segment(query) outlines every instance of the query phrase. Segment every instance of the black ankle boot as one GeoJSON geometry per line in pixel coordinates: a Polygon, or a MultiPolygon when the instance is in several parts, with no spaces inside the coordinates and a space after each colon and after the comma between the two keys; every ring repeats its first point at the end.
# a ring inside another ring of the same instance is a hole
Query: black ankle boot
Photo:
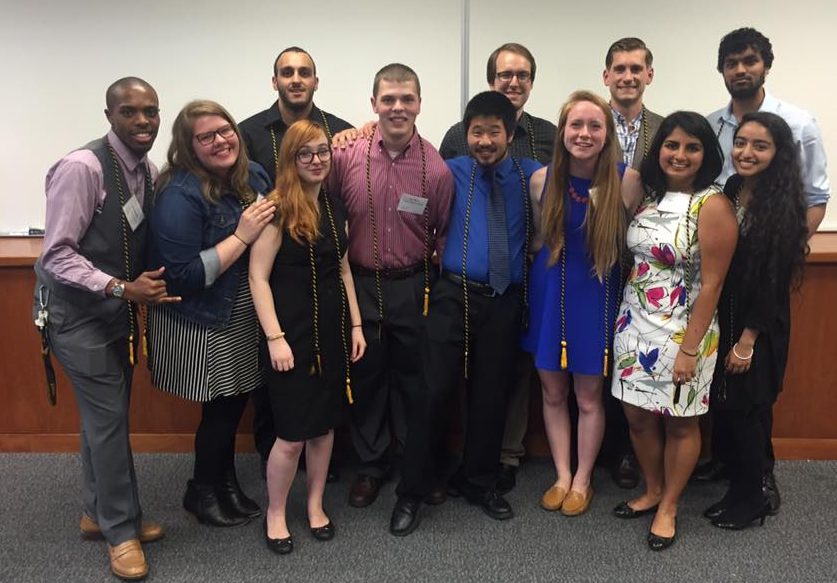
{"type": "Polygon", "coordinates": [[[218,485],[216,490],[220,501],[237,514],[244,516],[250,519],[256,518],[262,515],[262,511],[258,505],[251,499],[244,494],[238,482],[234,470],[226,473],[225,477],[218,485]]]}
{"type": "Polygon", "coordinates": [[[192,514],[203,524],[220,527],[231,527],[246,524],[250,520],[245,516],[235,513],[230,509],[226,508],[219,498],[214,485],[197,484],[190,479],[187,483],[187,489],[183,499],[183,507],[192,514]]]}

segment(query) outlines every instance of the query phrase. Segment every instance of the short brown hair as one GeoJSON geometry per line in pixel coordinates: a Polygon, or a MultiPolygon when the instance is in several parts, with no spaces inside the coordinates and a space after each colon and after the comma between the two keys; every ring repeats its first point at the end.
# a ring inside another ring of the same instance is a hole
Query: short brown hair
{"type": "Polygon", "coordinates": [[[501,52],[510,52],[521,56],[529,61],[531,68],[531,81],[534,82],[536,73],[536,64],[535,59],[531,52],[523,45],[516,43],[507,43],[502,45],[492,52],[488,59],[486,73],[488,85],[493,85],[497,74],[496,62],[498,57],[501,52]]]}
{"type": "Polygon", "coordinates": [[[616,41],[609,47],[605,61],[606,69],[609,69],[613,61],[613,55],[617,52],[629,52],[637,50],[645,50],[645,62],[647,67],[651,67],[653,63],[653,55],[646,45],[641,39],[634,37],[626,37],[616,41]]]}
{"type": "Polygon", "coordinates": [[[400,82],[400,83],[412,81],[415,83],[417,95],[421,98],[421,88],[418,76],[414,70],[408,66],[400,63],[392,63],[382,67],[376,74],[373,83],[373,97],[377,97],[380,81],[384,80],[392,82],[400,82]]]}

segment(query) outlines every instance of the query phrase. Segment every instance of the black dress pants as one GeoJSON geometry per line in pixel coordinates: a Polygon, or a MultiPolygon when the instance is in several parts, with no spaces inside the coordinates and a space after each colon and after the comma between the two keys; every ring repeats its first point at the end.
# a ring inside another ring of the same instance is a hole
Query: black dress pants
{"type": "MultiPolygon", "coordinates": [[[[457,477],[475,488],[486,489],[495,487],[499,469],[499,457],[504,431],[507,399],[514,381],[521,323],[521,290],[516,285],[502,295],[491,297],[471,292],[468,299],[469,323],[469,337],[465,407],[466,425],[462,461],[457,477]]],[[[442,277],[434,288],[421,347],[423,386],[411,409],[401,480],[396,493],[402,497],[420,499],[430,492],[442,469],[438,467],[440,444],[445,438],[450,419],[451,404],[465,372],[465,304],[462,286],[442,277]]]]}
{"type": "Polygon", "coordinates": [[[763,502],[762,485],[763,475],[769,466],[766,443],[770,441],[770,435],[766,433],[764,419],[767,409],[772,409],[772,404],[756,406],[747,410],[735,410],[715,409],[713,417],[714,430],[720,437],[723,444],[722,459],[727,466],[730,479],[730,502],[734,505],[748,505],[759,506],[763,502]]]}
{"type": "Polygon", "coordinates": [[[362,319],[367,348],[363,358],[352,366],[352,385],[354,404],[350,407],[352,443],[361,462],[359,473],[382,479],[389,473],[392,465],[392,450],[403,450],[406,437],[407,416],[413,395],[421,390],[420,336],[426,320],[422,315],[424,282],[424,272],[420,271],[407,277],[396,279],[381,278],[381,292],[383,303],[383,321],[379,322],[378,295],[374,276],[356,275],[354,280],[362,319]]]}

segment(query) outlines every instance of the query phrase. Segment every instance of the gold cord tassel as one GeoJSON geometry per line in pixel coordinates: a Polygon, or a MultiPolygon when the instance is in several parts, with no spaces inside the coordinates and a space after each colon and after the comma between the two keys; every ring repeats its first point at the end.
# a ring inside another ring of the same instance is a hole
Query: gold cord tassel
{"type": "Polygon", "coordinates": [[[430,290],[428,286],[424,288],[423,312],[423,316],[428,316],[429,306],[429,294],[430,290]]]}
{"type": "Polygon", "coordinates": [[[317,372],[319,376],[322,376],[322,369],[321,358],[320,354],[316,354],[316,362],[317,372]]]}
{"type": "Polygon", "coordinates": [[[464,353],[464,377],[466,381],[468,378],[468,350],[466,349],[464,353]]]}
{"type": "Polygon", "coordinates": [[[351,386],[351,380],[349,375],[347,375],[346,380],[346,393],[349,405],[353,405],[354,403],[353,396],[351,386]]]}
{"type": "Polygon", "coordinates": [[[134,342],[134,337],[132,333],[128,338],[129,344],[128,348],[129,350],[129,362],[131,366],[135,365],[134,342]]]}
{"type": "Polygon", "coordinates": [[[604,354],[603,371],[603,375],[605,378],[608,377],[609,367],[609,349],[605,347],[604,354]]]}
{"type": "Polygon", "coordinates": [[[144,331],[143,335],[142,336],[142,352],[143,356],[147,359],[149,354],[148,349],[148,340],[147,331],[144,331]]]}
{"type": "Polygon", "coordinates": [[[568,368],[567,349],[567,343],[564,339],[561,342],[561,348],[560,365],[562,370],[566,370],[568,368]]]}

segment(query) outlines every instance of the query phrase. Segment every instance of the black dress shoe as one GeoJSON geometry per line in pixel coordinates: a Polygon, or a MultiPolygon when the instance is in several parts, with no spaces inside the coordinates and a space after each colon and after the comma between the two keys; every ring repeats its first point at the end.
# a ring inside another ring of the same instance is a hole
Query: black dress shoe
{"type": "Polygon", "coordinates": [[[674,543],[676,536],[676,532],[670,537],[665,537],[654,534],[650,529],[647,538],[647,543],[650,549],[654,551],[661,551],[667,549],[674,543]]]}
{"type": "Polygon", "coordinates": [[[728,478],[727,468],[722,462],[713,459],[702,463],[698,464],[693,472],[692,477],[695,481],[702,482],[711,482],[723,480],[728,478]]]}
{"type": "Polygon", "coordinates": [[[465,494],[466,498],[470,504],[479,505],[488,516],[496,520],[504,520],[512,518],[514,515],[513,511],[507,500],[494,489],[487,489],[478,493],[472,494],[465,494]]]}
{"type": "Polygon", "coordinates": [[[390,533],[396,536],[406,536],[412,533],[418,527],[420,520],[420,503],[414,500],[399,498],[393,510],[390,522],[390,533]]]}
{"type": "Polygon", "coordinates": [[[611,470],[611,476],[615,484],[619,487],[625,489],[633,489],[638,485],[640,477],[636,464],[636,460],[634,456],[629,454],[625,454],[620,458],[618,462],[611,470]]]}
{"type": "Polygon", "coordinates": [[[514,489],[516,485],[516,477],[518,470],[518,466],[502,463],[501,464],[500,469],[496,485],[496,489],[499,494],[504,495],[508,493],[514,489]]]}
{"type": "Polygon", "coordinates": [[[361,474],[356,479],[351,488],[349,496],[349,504],[354,507],[361,508],[371,505],[376,499],[380,490],[381,480],[374,477],[361,474]]]}
{"type": "Polygon", "coordinates": [[[217,485],[216,492],[222,504],[236,513],[250,519],[257,518],[262,515],[262,510],[258,505],[243,492],[237,480],[236,473],[233,471],[226,473],[224,480],[217,485]]]}
{"type": "Polygon", "coordinates": [[[781,499],[775,477],[772,471],[769,471],[764,474],[762,482],[762,491],[768,502],[770,515],[776,515],[780,509],[781,499]]]}
{"type": "Polygon", "coordinates": [[[216,485],[205,485],[189,480],[187,484],[187,489],[182,502],[184,508],[199,520],[203,524],[219,527],[229,527],[240,526],[248,523],[250,519],[243,515],[237,513],[227,506],[225,501],[220,498],[217,491],[216,485]]]}
{"type": "Polygon", "coordinates": [[[329,521],[326,525],[319,527],[310,527],[310,531],[312,535],[316,540],[325,542],[333,539],[336,533],[336,529],[333,523],[329,519],[329,521]]]}
{"type": "Polygon", "coordinates": [[[656,512],[658,508],[658,504],[642,510],[635,510],[627,502],[623,502],[613,509],[614,516],[623,519],[632,519],[651,514],[656,512]]]}
{"type": "Polygon", "coordinates": [[[293,539],[290,535],[284,538],[273,539],[268,536],[267,523],[267,518],[264,519],[264,534],[266,545],[271,551],[277,554],[283,555],[291,553],[294,547],[293,543],[293,539]]]}

